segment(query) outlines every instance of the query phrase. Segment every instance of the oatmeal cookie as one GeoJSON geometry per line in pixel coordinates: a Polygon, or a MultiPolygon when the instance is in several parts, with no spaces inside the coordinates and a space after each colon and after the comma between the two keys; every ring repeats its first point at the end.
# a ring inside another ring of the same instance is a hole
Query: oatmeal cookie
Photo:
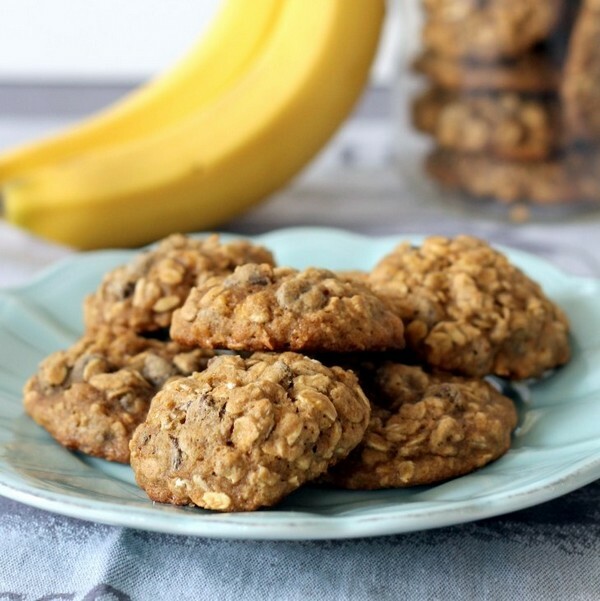
{"type": "Polygon", "coordinates": [[[458,58],[466,57],[490,61],[517,57],[532,49],[536,44],[550,37],[560,21],[564,7],[564,0],[425,0],[427,19],[422,32],[424,44],[427,49],[443,56],[458,58]]]}
{"type": "Polygon", "coordinates": [[[86,298],[84,306],[84,321],[88,330],[107,323],[114,327],[121,326],[137,332],[147,332],[169,327],[173,311],[182,305],[191,288],[203,278],[214,273],[230,273],[236,266],[249,262],[274,263],[271,253],[263,247],[253,245],[246,241],[238,241],[222,244],[216,234],[204,239],[194,239],[178,233],[163,239],[158,246],[135,257],[129,264],[116,268],[105,276],[98,290],[86,298]]]}
{"type": "Polygon", "coordinates": [[[430,52],[426,52],[417,58],[413,66],[415,71],[424,75],[437,87],[452,91],[465,93],[480,92],[513,92],[538,94],[558,93],[561,79],[561,68],[544,53],[532,52],[514,59],[499,61],[493,63],[470,60],[458,60],[430,52]]]}
{"type": "Polygon", "coordinates": [[[129,459],[128,443],[134,430],[145,417],[152,397],[170,378],[185,376],[204,368],[208,360],[214,353],[207,351],[185,349],[175,342],[162,342],[146,339],[126,331],[116,333],[105,327],[86,335],[67,350],[55,352],[42,362],[37,373],[26,383],[24,390],[24,405],[26,412],[61,444],[68,448],[113,461],[126,463],[129,459]]]}
{"type": "Polygon", "coordinates": [[[368,272],[360,270],[348,270],[344,271],[336,271],[335,275],[342,280],[352,283],[357,283],[361,285],[368,285],[368,272]]]}
{"type": "Polygon", "coordinates": [[[327,368],[317,361],[295,353],[271,354],[256,353],[245,359],[239,356],[226,355],[213,359],[205,371],[168,384],[154,399],[146,421],[136,430],[131,442],[131,463],[138,483],[152,500],[180,505],[189,504],[220,511],[247,511],[273,505],[304,483],[320,476],[332,465],[344,458],[361,440],[369,419],[370,406],[354,375],[339,368],[327,368]]]}
{"type": "Polygon", "coordinates": [[[574,138],[591,137],[598,141],[600,140],[600,2],[596,0],[584,0],[583,5],[572,34],[566,62],[562,90],[564,102],[566,122],[570,133],[574,138]]]}
{"type": "Polygon", "coordinates": [[[547,160],[526,162],[506,160],[487,156],[462,153],[437,148],[426,159],[425,168],[428,174],[445,187],[462,191],[474,197],[495,199],[505,203],[523,202],[532,204],[555,205],[581,201],[598,201],[600,197],[600,154],[594,150],[583,150],[568,152],[547,160]]]}
{"type": "Polygon", "coordinates": [[[368,394],[373,402],[370,421],[362,442],[347,458],[330,471],[324,481],[346,488],[366,490],[405,487],[436,483],[467,474],[497,459],[509,450],[511,434],[517,423],[517,416],[514,404],[484,380],[461,378],[445,374],[430,375],[421,368],[387,362],[375,372],[372,392],[368,394]]]}
{"type": "Polygon", "coordinates": [[[416,99],[413,105],[413,122],[418,129],[434,136],[440,147],[461,152],[484,153],[489,156],[512,160],[527,161],[546,159],[555,153],[561,141],[560,105],[556,99],[532,98],[512,93],[465,95],[454,94],[432,87],[416,99]]]}
{"type": "Polygon", "coordinates": [[[215,276],[192,290],[182,308],[174,313],[170,336],[184,344],[212,348],[252,351],[347,351],[401,348],[404,344],[402,323],[385,302],[374,294],[369,287],[356,280],[341,279],[332,272],[324,269],[310,268],[304,271],[281,267],[276,269],[268,265],[249,264],[238,267],[231,275],[215,276]]]}
{"type": "Polygon", "coordinates": [[[433,236],[426,239],[419,248],[405,243],[401,244],[379,262],[371,273],[371,285],[382,295],[387,295],[404,321],[407,347],[430,366],[464,375],[478,377],[489,374],[518,379],[540,376],[544,372],[568,361],[570,354],[567,319],[559,307],[545,296],[540,286],[508,261],[507,257],[481,240],[465,235],[451,239],[433,236]]]}

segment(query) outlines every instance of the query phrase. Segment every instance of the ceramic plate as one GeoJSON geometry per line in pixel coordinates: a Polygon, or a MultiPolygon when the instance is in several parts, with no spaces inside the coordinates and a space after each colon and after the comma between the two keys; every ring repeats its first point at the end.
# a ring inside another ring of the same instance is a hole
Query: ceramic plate
{"type": "MultiPolygon", "coordinates": [[[[532,385],[525,401],[519,403],[520,422],[509,454],[477,472],[441,485],[404,490],[365,492],[336,491],[307,488],[290,495],[278,508],[249,513],[222,514],[196,509],[153,504],[135,484],[130,468],[66,451],[23,413],[20,389],[45,355],[71,344],[82,331],[81,302],[85,294],[95,289],[105,271],[130,259],[132,251],[112,251],[81,254],[60,263],[26,286],[0,293],[0,493],[23,503],[81,519],[155,531],[200,536],[257,539],[300,539],[343,538],[399,533],[456,524],[509,512],[553,499],[600,477],[600,345],[600,282],[565,275],[541,259],[515,250],[504,249],[515,263],[542,284],[547,294],[564,307],[572,322],[574,355],[570,364],[542,382],[532,385]]],[[[275,231],[255,239],[273,250],[279,263],[301,268],[314,265],[338,269],[369,269],[401,239],[397,238],[368,238],[340,231],[310,228],[275,231]]]]}

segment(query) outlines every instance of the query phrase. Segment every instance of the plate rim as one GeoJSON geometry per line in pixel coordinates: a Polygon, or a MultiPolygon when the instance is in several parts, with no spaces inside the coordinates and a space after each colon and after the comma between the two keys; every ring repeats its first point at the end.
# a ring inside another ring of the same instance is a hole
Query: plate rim
{"type": "MultiPolygon", "coordinates": [[[[66,505],[62,494],[41,495],[0,482],[0,495],[35,508],[86,522],[143,530],[156,533],[231,540],[258,540],[281,541],[336,540],[406,534],[465,524],[526,509],[563,496],[596,480],[600,473],[600,457],[582,459],[575,463],[577,468],[549,485],[541,487],[531,484],[509,494],[491,503],[484,496],[476,499],[454,502],[453,513],[448,513],[447,508],[443,506],[396,515],[392,512],[377,516],[327,517],[316,516],[293,518],[293,512],[277,513],[282,519],[271,524],[253,523],[252,518],[239,520],[239,516],[263,516],[264,510],[256,512],[206,515],[176,514],[162,514],[158,522],[152,522],[152,506],[134,508],[134,513],[125,518],[118,517],[123,513],[115,510],[115,504],[103,501],[79,502],[70,498],[66,505]],[[353,520],[350,532],[345,524],[349,519],[353,520]],[[290,522],[282,524],[288,513],[290,522]],[[502,500],[502,508],[498,509],[498,500],[502,500]],[[413,522],[405,524],[407,516],[413,522]]],[[[351,494],[355,491],[344,491],[351,494]]]]}

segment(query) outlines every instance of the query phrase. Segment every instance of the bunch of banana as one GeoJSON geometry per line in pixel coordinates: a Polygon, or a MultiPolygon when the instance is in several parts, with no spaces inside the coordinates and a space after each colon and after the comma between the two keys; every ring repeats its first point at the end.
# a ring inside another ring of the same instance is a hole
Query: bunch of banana
{"type": "Polygon", "coordinates": [[[211,229],[279,189],[315,155],[348,115],[366,83],[382,25],[385,0],[224,0],[224,5],[201,42],[174,69],[97,116],[58,136],[14,150],[0,157],[0,178],[6,219],[44,237],[83,249],[144,244],[172,232],[211,229]]]}

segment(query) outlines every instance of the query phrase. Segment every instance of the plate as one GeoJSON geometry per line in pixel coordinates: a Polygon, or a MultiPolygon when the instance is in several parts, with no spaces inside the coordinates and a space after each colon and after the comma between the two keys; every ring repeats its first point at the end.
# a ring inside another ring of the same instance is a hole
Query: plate
{"type": "MultiPolygon", "coordinates": [[[[21,387],[45,355],[71,344],[82,332],[81,303],[84,295],[96,288],[104,272],[129,260],[134,251],[104,251],[77,255],[59,263],[26,286],[0,292],[0,494],[32,506],[86,520],[155,531],[196,536],[244,539],[308,539],[345,538],[400,533],[461,523],[510,512],[558,497],[600,477],[600,336],[600,281],[569,277],[541,259],[519,251],[503,248],[514,263],[543,285],[546,293],[565,309],[573,325],[573,361],[552,376],[531,386],[525,400],[519,403],[520,418],[511,450],[501,459],[472,474],[435,486],[372,492],[337,491],[307,487],[289,496],[276,508],[248,513],[228,514],[151,503],[134,482],[131,468],[67,451],[24,414],[21,402],[21,387]]],[[[315,265],[336,269],[369,269],[401,240],[397,237],[371,238],[338,230],[311,228],[278,230],[253,239],[274,251],[278,263],[302,268],[315,265]]],[[[423,237],[401,238],[417,244],[423,237]]]]}

